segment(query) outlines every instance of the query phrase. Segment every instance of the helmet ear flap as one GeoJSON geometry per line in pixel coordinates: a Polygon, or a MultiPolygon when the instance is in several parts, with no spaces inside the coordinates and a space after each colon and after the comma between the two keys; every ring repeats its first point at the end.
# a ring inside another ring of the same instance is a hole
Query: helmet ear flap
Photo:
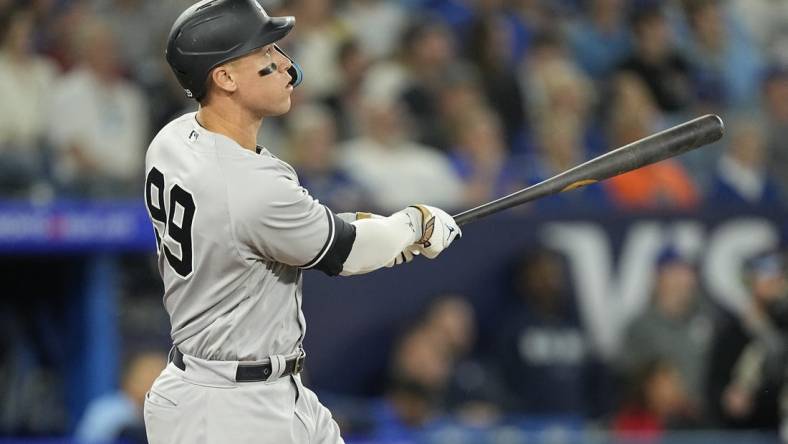
{"type": "Polygon", "coordinates": [[[291,65],[288,72],[292,79],[290,83],[294,88],[298,86],[303,80],[303,72],[299,64],[283,50],[280,46],[275,44],[274,48],[290,61],[291,65]]]}

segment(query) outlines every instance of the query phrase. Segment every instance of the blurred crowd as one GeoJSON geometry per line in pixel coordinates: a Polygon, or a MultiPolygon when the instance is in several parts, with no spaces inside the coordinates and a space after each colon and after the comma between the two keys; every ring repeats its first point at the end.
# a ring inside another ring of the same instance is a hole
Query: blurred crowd
{"type": "MultiPolygon", "coordinates": [[[[295,165],[304,186],[335,211],[365,209],[389,211],[417,201],[455,209],[475,205],[549,177],[594,156],[703,113],[720,113],[729,126],[724,143],[571,193],[535,202],[537,208],[692,209],[704,206],[776,206],[784,203],[788,182],[788,4],[774,0],[264,0],[270,14],[295,14],[298,25],[283,44],[303,67],[306,80],[293,95],[294,106],[289,115],[264,121],[259,142],[295,165]]],[[[58,197],[93,198],[139,197],[144,152],[153,135],[173,117],[195,109],[171,74],[162,55],[167,34],[175,16],[192,2],[185,0],[0,0],[0,195],[42,201],[58,197]]]]}
{"type": "MultiPolygon", "coordinates": [[[[303,67],[306,81],[293,92],[293,109],[288,115],[264,121],[258,142],[294,165],[305,188],[333,209],[391,211],[418,201],[456,209],[476,205],[544,179],[602,153],[701,114],[716,112],[726,121],[726,138],[715,146],[538,202],[525,209],[610,211],[769,208],[788,205],[788,1],[775,0],[263,0],[271,15],[295,15],[298,24],[282,45],[303,67]]],[[[360,414],[352,409],[334,408],[348,433],[374,432],[378,437],[403,438],[452,417],[474,424],[493,423],[510,414],[575,416],[594,419],[622,434],[656,435],[673,428],[760,428],[776,431],[788,407],[788,390],[785,384],[788,296],[785,257],[779,253],[753,257],[742,276],[752,297],[743,316],[712,304],[698,285],[696,265],[669,248],[660,255],[650,306],[629,326],[618,358],[604,363],[593,353],[561,255],[548,250],[528,251],[516,267],[507,314],[483,353],[478,353],[475,310],[462,295],[442,295],[403,331],[391,355],[386,395],[360,414]]],[[[163,56],[167,32],[177,16],[192,0],[0,0],[0,197],[45,202],[58,198],[140,199],[144,151],[155,133],[174,117],[196,109],[171,74],[163,56]]],[[[141,392],[165,357],[143,353],[129,358],[121,390],[95,401],[76,430],[86,441],[138,436],[141,392]]],[[[42,423],[24,423],[22,412],[0,404],[0,432],[49,433],[65,431],[63,415],[48,414],[42,423]]],[[[0,364],[0,376],[11,372],[0,364]]]]}
{"type": "Polygon", "coordinates": [[[477,324],[474,307],[461,295],[449,294],[436,297],[419,318],[405,328],[391,355],[387,388],[380,402],[362,412],[340,407],[333,409],[348,436],[358,432],[388,439],[411,439],[453,423],[474,427],[517,423],[524,418],[559,418],[569,425],[573,419],[611,432],[615,438],[655,442],[668,432],[716,429],[766,431],[776,437],[788,424],[788,270],[784,253],[770,252],[751,257],[741,274],[750,295],[743,313],[733,313],[713,303],[699,284],[697,267],[690,259],[667,247],[659,256],[649,305],[628,324],[622,346],[612,359],[603,359],[589,342],[589,331],[580,313],[578,299],[568,280],[565,260],[556,251],[541,249],[525,251],[513,268],[511,292],[488,344],[476,344],[477,324]]]}

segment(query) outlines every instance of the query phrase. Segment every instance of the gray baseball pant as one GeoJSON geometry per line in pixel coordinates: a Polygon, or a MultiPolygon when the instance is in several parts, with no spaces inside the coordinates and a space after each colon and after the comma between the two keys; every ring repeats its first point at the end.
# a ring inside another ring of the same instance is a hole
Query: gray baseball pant
{"type": "Polygon", "coordinates": [[[339,428],[328,409],[321,404],[315,394],[303,385],[299,375],[281,377],[285,359],[281,356],[272,357],[272,376],[265,382],[235,382],[237,362],[204,360],[184,355],[185,371],[169,363],[156,380],[148,393],[144,405],[144,418],[149,444],[223,444],[230,443],[247,444],[344,444],[339,428]]]}

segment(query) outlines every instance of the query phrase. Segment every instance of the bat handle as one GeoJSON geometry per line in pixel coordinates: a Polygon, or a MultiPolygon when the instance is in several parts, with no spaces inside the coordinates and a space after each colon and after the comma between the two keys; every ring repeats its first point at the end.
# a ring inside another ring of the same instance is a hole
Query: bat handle
{"type": "Polygon", "coordinates": [[[453,216],[453,218],[457,224],[461,226],[465,224],[470,221],[468,215],[471,210],[469,209],[457,214],[453,216]]]}
{"type": "Polygon", "coordinates": [[[493,213],[500,211],[499,207],[494,204],[503,199],[499,199],[464,211],[452,216],[456,223],[461,226],[493,213]]]}

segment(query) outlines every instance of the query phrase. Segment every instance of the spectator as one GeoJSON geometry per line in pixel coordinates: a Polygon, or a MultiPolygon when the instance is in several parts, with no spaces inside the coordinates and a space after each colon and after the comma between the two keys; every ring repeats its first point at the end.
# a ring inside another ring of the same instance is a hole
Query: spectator
{"type": "Polygon", "coordinates": [[[448,294],[439,297],[430,303],[424,316],[407,331],[395,348],[390,375],[390,381],[383,402],[377,406],[374,413],[377,431],[375,437],[379,439],[415,439],[421,431],[439,426],[453,412],[461,420],[477,425],[490,422],[497,417],[497,408],[492,402],[500,397],[497,384],[481,362],[471,357],[470,353],[474,346],[476,333],[473,307],[461,296],[448,294]]]}
{"type": "Polygon", "coordinates": [[[625,373],[634,371],[652,360],[668,360],[675,365],[684,388],[688,391],[689,401],[696,416],[701,414],[706,366],[712,331],[711,310],[703,299],[698,288],[696,271],[692,264],[672,248],[666,248],[657,259],[656,281],[651,303],[644,313],[634,319],[627,328],[620,356],[620,362],[625,373]]]}
{"type": "MultiPolygon", "coordinates": [[[[736,17],[741,23],[748,35],[752,36],[757,45],[773,56],[779,58],[780,46],[784,46],[788,37],[788,2],[769,0],[731,0],[730,5],[731,16],[736,17]]],[[[782,47],[782,51],[787,50],[782,47]]]]}
{"type": "Polygon", "coordinates": [[[401,90],[403,102],[413,119],[411,130],[418,142],[443,150],[447,150],[450,142],[442,131],[442,124],[438,110],[439,93],[447,77],[453,76],[463,69],[464,64],[460,63],[456,53],[455,42],[452,35],[444,24],[436,20],[420,19],[411,24],[402,37],[400,65],[402,80],[401,90]]]}
{"type": "Polygon", "coordinates": [[[436,105],[441,118],[441,129],[445,134],[441,135],[452,143],[456,143],[454,131],[459,121],[463,120],[468,110],[480,109],[493,111],[484,96],[478,77],[474,69],[458,69],[445,78],[443,83],[438,90],[438,101],[436,105]]]}
{"type": "MultiPolygon", "coordinates": [[[[156,64],[161,56],[160,48],[160,41],[165,40],[171,24],[177,16],[172,14],[172,7],[166,2],[154,2],[143,0],[102,0],[95,10],[99,17],[120,36],[133,36],[133,38],[122,38],[117,40],[117,48],[123,68],[129,68],[128,74],[137,81],[142,81],[149,75],[146,71],[156,64]]],[[[182,3],[175,7],[182,7],[182,3]]]]}
{"type": "Polygon", "coordinates": [[[43,147],[50,88],[57,73],[55,65],[47,59],[33,53],[33,20],[32,11],[23,7],[16,7],[1,15],[0,38],[0,95],[3,99],[0,103],[0,194],[11,196],[27,196],[35,184],[43,182],[44,178],[45,151],[43,147]]]}
{"type": "Polygon", "coordinates": [[[289,51],[295,60],[299,60],[305,77],[308,81],[303,83],[300,93],[309,98],[323,99],[336,91],[340,84],[339,71],[336,60],[339,49],[342,43],[351,37],[350,29],[333,14],[336,3],[332,0],[298,0],[293,3],[292,15],[298,17],[298,26],[293,29],[291,36],[288,40],[289,51]]]}
{"type": "Polygon", "coordinates": [[[676,367],[667,360],[653,360],[644,364],[632,374],[627,396],[622,407],[613,419],[612,426],[615,436],[625,440],[635,439],[647,442],[658,440],[665,431],[689,426],[696,422],[685,386],[676,367]]]}
{"type": "Polygon", "coordinates": [[[524,95],[515,72],[516,62],[513,58],[514,30],[505,17],[496,15],[480,16],[470,29],[470,38],[466,51],[468,60],[477,67],[480,75],[481,85],[489,103],[495,104],[495,110],[499,113],[507,149],[518,141],[524,131],[525,113],[524,95]]]}
{"type": "Polygon", "coordinates": [[[561,258],[555,253],[544,249],[527,253],[515,267],[513,303],[499,331],[497,361],[509,396],[507,407],[516,411],[529,414],[546,414],[585,415],[591,411],[591,399],[589,390],[592,386],[591,371],[592,356],[581,321],[577,312],[573,295],[564,278],[566,273],[561,258]]]}
{"type": "Polygon", "coordinates": [[[754,258],[747,263],[744,272],[744,281],[751,295],[744,312],[736,315],[727,313],[720,317],[715,329],[715,335],[710,355],[707,393],[709,409],[717,425],[730,428],[776,430],[779,425],[779,406],[778,399],[783,382],[785,365],[782,354],[785,344],[784,333],[779,330],[786,327],[781,311],[788,299],[788,280],[783,260],[778,253],[769,253],[754,258]],[[747,362],[753,355],[752,351],[746,352],[750,344],[761,344],[760,350],[768,350],[769,365],[756,365],[754,369],[747,369],[747,362]]]}
{"type": "MultiPolygon", "coordinates": [[[[583,150],[582,155],[584,159],[588,153],[601,151],[603,145],[600,135],[591,119],[591,113],[597,98],[593,82],[576,64],[569,56],[556,36],[551,34],[543,34],[533,41],[532,49],[524,65],[525,70],[521,79],[524,83],[527,94],[527,115],[529,119],[531,140],[539,137],[539,128],[550,123],[553,119],[566,119],[575,121],[583,150]]],[[[530,147],[526,144],[526,153],[530,147]]],[[[527,142],[534,143],[534,139],[527,142]]]]}
{"type": "MultiPolygon", "coordinates": [[[[450,150],[458,141],[456,132],[458,124],[466,118],[469,112],[478,109],[493,112],[495,120],[500,120],[496,112],[491,108],[480,85],[476,71],[468,66],[468,69],[457,69],[446,76],[443,83],[437,90],[437,117],[439,128],[434,130],[436,134],[440,134],[440,138],[447,141],[450,150]]],[[[506,141],[502,140],[506,150],[506,141]]]]}
{"type": "Polygon", "coordinates": [[[352,178],[369,192],[375,206],[383,211],[391,211],[418,202],[422,202],[444,208],[458,208],[462,201],[462,185],[446,157],[435,149],[409,140],[404,120],[406,113],[401,104],[391,95],[393,91],[379,85],[368,84],[362,106],[364,122],[363,135],[342,145],[342,165],[352,178]]]}
{"type": "Polygon", "coordinates": [[[55,61],[62,71],[67,71],[73,68],[76,62],[75,58],[76,54],[72,47],[75,34],[90,16],[90,4],[85,1],[74,1],[62,3],[58,5],[46,5],[49,0],[35,1],[36,21],[36,49],[40,51],[55,61]]]}
{"type": "Polygon", "coordinates": [[[382,0],[351,0],[346,3],[345,10],[339,14],[348,28],[360,45],[363,53],[375,61],[392,56],[407,24],[407,16],[402,3],[382,0]]]}
{"type": "Polygon", "coordinates": [[[696,85],[695,88],[703,102],[719,105],[742,106],[752,106],[757,97],[759,76],[762,69],[761,55],[759,50],[744,33],[741,25],[730,17],[726,19],[721,3],[716,0],[686,0],[686,13],[692,32],[691,49],[689,53],[696,85]]]}
{"type": "Polygon", "coordinates": [[[529,57],[525,62],[524,81],[526,91],[528,91],[527,113],[533,129],[558,116],[576,120],[583,135],[586,128],[586,121],[595,99],[593,85],[591,81],[576,65],[566,52],[557,36],[550,34],[544,34],[534,41],[529,57]]]}
{"type": "Polygon", "coordinates": [[[435,336],[435,331],[423,323],[419,323],[401,339],[394,352],[390,375],[390,380],[383,401],[373,410],[376,439],[396,440],[413,439],[419,430],[438,422],[445,414],[440,407],[440,401],[445,392],[449,380],[452,362],[448,343],[435,336]]]}
{"type": "Polygon", "coordinates": [[[338,59],[340,74],[340,85],[335,93],[326,97],[323,102],[331,109],[337,122],[339,140],[345,140],[359,136],[361,132],[361,105],[362,93],[361,89],[368,71],[371,61],[362,50],[358,41],[351,39],[342,44],[339,50],[338,59]]]}
{"type": "MultiPolygon", "coordinates": [[[[586,159],[586,149],[583,142],[580,124],[572,115],[560,114],[552,118],[543,120],[535,130],[536,136],[536,156],[529,162],[527,179],[529,184],[535,184],[580,164],[586,159]]],[[[561,211],[572,210],[597,210],[611,206],[603,187],[599,184],[592,184],[566,193],[562,193],[537,200],[532,205],[541,210],[561,211]]]]}
{"type": "Polygon", "coordinates": [[[425,319],[425,325],[445,344],[448,355],[454,360],[460,359],[470,353],[474,346],[476,337],[475,324],[475,317],[473,307],[460,295],[447,294],[439,297],[430,304],[425,319]]]}
{"type": "Polygon", "coordinates": [[[730,144],[728,149],[719,161],[709,195],[708,204],[714,207],[737,206],[747,205],[752,206],[775,207],[782,205],[779,193],[779,188],[774,178],[768,173],[765,155],[765,135],[763,125],[755,119],[740,119],[728,125],[730,129],[730,144]]]}
{"type": "Polygon", "coordinates": [[[188,98],[172,73],[167,61],[162,55],[166,51],[167,36],[172,24],[181,12],[195,2],[191,0],[172,0],[161,2],[145,0],[93,0],[94,8],[101,19],[106,21],[118,36],[134,36],[134,38],[119,39],[120,58],[126,75],[143,90],[148,103],[151,138],[165,125],[182,114],[196,110],[196,102],[188,98]]]}
{"type": "Polygon", "coordinates": [[[88,406],[77,428],[75,437],[81,442],[85,444],[113,442],[122,438],[131,444],[146,444],[143,419],[142,415],[144,399],[153,382],[166,365],[167,361],[163,354],[156,352],[145,352],[133,356],[124,370],[120,390],[94,399],[88,406]]]}
{"type": "MultiPolygon", "coordinates": [[[[699,204],[699,193],[695,185],[680,163],[673,159],[669,159],[610,179],[603,183],[615,205],[624,210],[663,208],[691,209],[699,204]]],[[[614,84],[613,101],[609,125],[612,147],[619,147],[653,134],[658,122],[657,111],[650,95],[644,84],[638,77],[625,73],[618,76],[614,84]]]]}
{"type": "Polygon", "coordinates": [[[120,76],[121,68],[115,45],[116,34],[106,25],[96,20],[84,24],[75,37],[75,46],[80,62],[79,66],[57,82],[53,87],[51,112],[49,126],[49,138],[57,152],[56,173],[60,182],[68,193],[86,196],[123,196],[137,193],[142,172],[143,155],[148,135],[146,106],[141,92],[137,87],[120,76]]]}
{"type": "Polygon", "coordinates": [[[425,319],[425,325],[446,345],[448,354],[451,359],[452,367],[446,389],[446,393],[442,400],[442,407],[456,416],[461,421],[476,425],[488,423],[497,418],[502,391],[499,382],[490,373],[488,365],[472,354],[476,340],[476,321],[473,307],[461,296],[448,294],[441,296],[431,303],[425,319]]]}
{"type": "Polygon", "coordinates": [[[465,205],[475,206],[523,188],[525,181],[520,178],[516,167],[509,162],[501,126],[494,114],[485,108],[461,108],[462,114],[456,120],[454,133],[456,141],[450,155],[455,169],[465,184],[465,205]]]}
{"type": "Polygon", "coordinates": [[[290,152],[294,166],[297,170],[300,183],[323,203],[335,211],[352,211],[370,206],[364,190],[357,184],[337,165],[338,155],[336,144],[336,126],[333,116],[326,110],[317,106],[305,105],[294,111],[289,120],[291,141],[290,152]]]}
{"type": "Polygon", "coordinates": [[[510,6],[521,25],[530,36],[536,36],[554,28],[554,23],[556,20],[551,7],[554,3],[537,0],[518,0],[511,3],[510,6]]]}
{"type": "Polygon", "coordinates": [[[768,137],[767,163],[770,167],[771,173],[779,180],[783,197],[788,195],[788,153],[788,61],[783,65],[776,64],[769,69],[765,77],[763,88],[763,96],[766,114],[765,123],[767,125],[768,137]]]}
{"type": "Polygon", "coordinates": [[[620,0],[590,0],[588,9],[569,28],[568,38],[575,57],[586,73],[595,79],[604,80],[610,75],[617,66],[628,54],[631,49],[631,37],[625,21],[626,13],[625,1],[620,0]]]}
{"type": "Polygon", "coordinates": [[[644,82],[660,109],[665,112],[674,113],[685,111],[692,102],[692,92],[690,80],[690,67],[687,61],[678,51],[671,40],[671,29],[662,11],[656,6],[644,6],[636,9],[633,13],[631,24],[635,36],[634,53],[621,64],[620,69],[634,74],[644,82]]]}

